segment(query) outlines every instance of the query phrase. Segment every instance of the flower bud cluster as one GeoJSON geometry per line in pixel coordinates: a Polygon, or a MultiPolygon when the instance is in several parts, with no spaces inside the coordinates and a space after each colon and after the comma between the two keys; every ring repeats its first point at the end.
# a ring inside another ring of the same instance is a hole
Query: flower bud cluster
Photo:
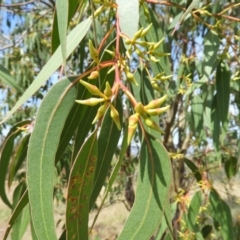
{"type": "Polygon", "coordinates": [[[156,51],[164,41],[164,38],[159,41],[160,42],[154,43],[156,42],[151,42],[141,41],[140,38],[142,38],[146,36],[150,29],[152,25],[152,23],[146,28],[142,28],[137,31],[134,36],[133,39],[126,39],[125,41],[126,45],[129,45],[129,48],[128,48],[126,53],[129,59],[133,52],[135,52],[139,55],[138,56],[148,61],[149,59],[152,61],[156,62],[160,61],[155,57],[161,57],[171,55],[168,53],[156,52],[156,51]],[[145,48],[146,50],[144,51],[141,49],[145,48]],[[149,57],[149,58],[147,57],[148,55],[149,57]]]}
{"type": "Polygon", "coordinates": [[[151,79],[151,83],[154,89],[160,92],[161,92],[161,89],[158,84],[159,81],[162,82],[171,78],[172,78],[173,75],[164,76],[166,75],[164,74],[166,73],[163,72],[159,73],[155,76],[152,78],[151,79]]]}
{"type": "Polygon", "coordinates": [[[142,102],[137,103],[135,107],[134,106],[135,113],[129,117],[128,134],[127,142],[129,145],[133,136],[136,131],[138,123],[140,116],[143,118],[144,122],[148,127],[153,129],[163,134],[163,130],[151,119],[151,116],[154,116],[159,115],[167,111],[167,109],[171,106],[160,107],[164,102],[166,100],[167,96],[166,95],[162,97],[161,98],[150,101],[147,105],[143,106],[142,102]]]}
{"type": "Polygon", "coordinates": [[[85,81],[81,80],[80,79],[80,83],[93,95],[99,96],[101,98],[94,98],[94,97],[84,100],[75,100],[77,103],[86,105],[90,106],[94,106],[100,103],[104,103],[98,109],[97,113],[92,123],[96,123],[105,113],[108,107],[109,105],[110,107],[110,115],[119,130],[121,130],[121,125],[118,111],[115,108],[111,102],[111,98],[113,94],[112,89],[109,83],[110,82],[106,82],[106,85],[104,90],[102,94],[98,87],[85,81]]]}

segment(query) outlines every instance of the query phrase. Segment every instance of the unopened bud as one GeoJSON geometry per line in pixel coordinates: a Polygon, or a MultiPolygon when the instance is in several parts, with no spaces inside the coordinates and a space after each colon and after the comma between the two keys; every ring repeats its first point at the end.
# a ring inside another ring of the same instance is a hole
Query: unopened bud
{"type": "Polygon", "coordinates": [[[104,105],[100,106],[94,119],[92,123],[93,124],[103,116],[106,111],[107,107],[107,106],[106,102],[104,105]]]}
{"type": "Polygon", "coordinates": [[[146,110],[145,112],[150,115],[153,116],[159,115],[165,112],[169,109],[170,105],[166,106],[161,108],[151,109],[146,110]]]}
{"type": "Polygon", "coordinates": [[[144,29],[143,27],[135,33],[133,40],[134,41],[141,37],[142,33],[144,29]]]}
{"type": "Polygon", "coordinates": [[[137,128],[137,124],[131,126],[130,125],[128,126],[127,141],[127,145],[129,145],[130,144],[133,137],[135,133],[137,128]]]}
{"type": "MultiPolygon", "coordinates": [[[[94,17],[96,17],[101,13],[104,8],[104,6],[102,6],[98,8],[94,13],[94,17]]],[[[101,1],[98,2],[101,3],[101,1]]]]}
{"type": "Polygon", "coordinates": [[[97,63],[99,63],[98,51],[95,49],[92,43],[91,39],[89,39],[89,50],[91,58],[97,63]]]}
{"type": "Polygon", "coordinates": [[[92,71],[89,77],[87,78],[91,80],[94,79],[98,78],[99,74],[98,71],[92,71]]]}
{"type": "Polygon", "coordinates": [[[107,80],[106,85],[104,92],[104,96],[105,94],[109,99],[112,95],[112,90],[110,85],[108,81],[107,80]]]}
{"type": "Polygon", "coordinates": [[[127,71],[126,74],[127,79],[131,82],[138,86],[138,84],[135,78],[134,77],[134,76],[131,72],[127,71]]]}
{"type": "Polygon", "coordinates": [[[76,100],[74,101],[80,104],[92,106],[94,106],[102,102],[107,101],[103,98],[89,98],[91,99],[81,100],[76,100]]]}
{"type": "Polygon", "coordinates": [[[128,39],[125,40],[126,45],[128,45],[132,44],[132,40],[128,39]]]}
{"type": "Polygon", "coordinates": [[[141,115],[144,113],[144,108],[141,102],[137,103],[137,104],[134,108],[135,111],[141,115]]]}
{"type": "Polygon", "coordinates": [[[153,50],[155,50],[161,45],[164,40],[164,39],[163,37],[160,41],[153,45],[153,50]]]}
{"type": "Polygon", "coordinates": [[[152,119],[147,117],[147,118],[144,119],[145,124],[149,127],[161,133],[163,133],[163,132],[160,128],[152,119]]]}
{"type": "Polygon", "coordinates": [[[88,83],[82,80],[80,80],[80,83],[85,86],[92,95],[97,95],[102,97],[106,99],[106,96],[94,85],[88,83]]]}
{"type": "Polygon", "coordinates": [[[142,37],[146,36],[146,35],[149,31],[152,26],[152,22],[148,27],[143,30],[141,36],[142,37]]]}
{"type": "Polygon", "coordinates": [[[144,107],[145,110],[150,109],[154,109],[159,107],[164,103],[167,98],[167,95],[164,95],[163,97],[156,99],[155,99],[151,101],[145,106],[144,107]]]}
{"type": "Polygon", "coordinates": [[[104,50],[112,56],[115,57],[115,53],[114,52],[109,50],[104,50]]]}
{"type": "Polygon", "coordinates": [[[139,120],[139,115],[140,114],[136,113],[132,115],[131,115],[128,120],[129,124],[129,126],[134,126],[136,123],[137,125],[137,123],[139,120]]]}
{"type": "Polygon", "coordinates": [[[121,130],[121,125],[118,111],[116,110],[112,104],[110,106],[111,108],[110,115],[113,120],[115,123],[118,129],[121,130]]]}
{"type": "Polygon", "coordinates": [[[146,60],[148,60],[148,59],[142,51],[137,48],[135,50],[138,56],[146,60]]]}
{"type": "Polygon", "coordinates": [[[150,60],[154,62],[158,62],[161,61],[157,59],[152,55],[151,54],[150,59],[150,60]]]}

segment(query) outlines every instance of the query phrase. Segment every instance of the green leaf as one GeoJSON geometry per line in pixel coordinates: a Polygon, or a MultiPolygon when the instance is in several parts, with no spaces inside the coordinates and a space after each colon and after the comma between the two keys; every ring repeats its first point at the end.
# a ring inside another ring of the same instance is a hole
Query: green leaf
{"type": "Polygon", "coordinates": [[[218,113],[220,118],[224,128],[227,125],[225,125],[227,122],[229,105],[230,95],[230,82],[231,74],[229,68],[227,64],[223,62],[222,62],[218,65],[217,69],[216,80],[216,86],[217,94],[216,92],[217,97],[218,113]]]}
{"type": "Polygon", "coordinates": [[[211,215],[216,225],[220,227],[217,229],[216,229],[221,235],[223,240],[225,240],[234,239],[233,234],[233,225],[232,221],[231,212],[227,204],[219,197],[218,193],[214,190],[213,189],[210,193],[209,199],[210,203],[210,209],[211,215]]]}
{"type": "Polygon", "coordinates": [[[22,88],[17,84],[16,80],[12,77],[10,73],[5,67],[0,64],[0,80],[4,82],[6,84],[14,88],[21,93],[23,92],[22,88]]]}
{"type": "MultiPolygon", "coordinates": [[[[26,205],[18,216],[12,228],[13,228],[11,235],[11,239],[13,240],[17,240],[22,239],[23,236],[26,230],[30,220],[29,213],[29,207],[30,206],[26,205]]],[[[17,205],[25,190],[26,190],[26,186],[25,182],[21,182],[15,189],[13,196],[13,207],[14,209],[17,205]]]]}
{"type": "Polygon", "coordinates": [[[67,204],[66,223],[67,235],[67,239],[88,239],[88,225],[89,203],[91,194],[94,181],[94,177],[96,168],[98,151],[97,138],[97,128],[86,141],[80,150],[72,167],[69,182],[68,189],[67,204]]]}
{"type": "Polygon", "coordinates": [[[61,44],[62,56],[64,68],[66,69],[66,61],[67,57],[66,48],[67,42],[66,44],[67,39],[67,35],[68,21],[68,15],[69,9],[68,11],[69,5],[68,7],[69,3],[68,0],[57,0],[56,3],[56,10],[58,18],[58,30],[60,42],[61,44]]]}
{"type": "Polygon", "coordinates": [[[28,144],[30,136],[30,134],[27,134],[21,141],[15,152],[14,158],[13,159],[9,167],[8,176],[8,187],[10,187],[12,183],[17,172],[21,166],[23,162],[26,158],[27,154],[28,144]]]}
{"type": "MultiPolygon", "coordinates": [[[[56,156],[55,163],[57,163],[60,159],[62,155],[67,147],[70,141],[79,126],[82,130],[83,119],[84,117],[90,115],[85,113],[88,108],[89,111],[89,107],[84,105],[79,104],[75,102],[68,116],[63,129],[58,149],[56,156]]],[[[76,99],[84,99],[88,97],[90,97],[90,95],[86,89],[86,88],[79,84],[78,85],[78,93],[76,99]]],[[[75,81],[75,78],[68,78],[72,80],[70,81],[75,81]]],[[[79,149],[78,147],[77,152],[79,149]]],[[[83,137],[86,138],[86,137],[87,136],[83,137]]]]}
{"type": "Polygon", "coordinates": [[[197,181],[200,182],[202,180],[202,176],[200,172],[199,171],[198,167],[194,164],[195,163],[190,160],[185,158],[183,159],[186,164],[190,169],[194,175],[197,181]]]}
{"type": "Polygon", "coordinates": [[[219,108],[217,102],[217,97],[215,94],[212,101],[211,118],[213,126],[213,141],[215,149],[218,154],[218,158],[220,153],[220,151],[219,153],[220,143],[220,137],[221,127],[219,115],[219,108]]]}
{"type": "Polygon", "coordinates": [[[226,161],[224,166],[226,174],[228,178],[229,179],[230,179],[236,175],[238,171],[238,161],[236,157],[230,156],[226,161]]]}
{"type": "Polygon", "coordinates": [[[179,25],[184,21],[187,16],[193,9],[196,5],[200,3],[200,0],[192,0],[192,1],[191,3],[181,17],[179,21],[175,27],[174,31],[173,34],[177,28],[178,30],[179,25]]]}
{"type": "MultiPolygon", "coordinates": [[[[96,169],[96,173],[94,181],[93,189],[90,202],[90,208],[92,208],[99,194],[107,176],[115,150],[117,146],[120,136],[121,131],[119,131],[116,125],[112,119],[110,115],[110,108],[108,108],[108,110],[105,115],[102,123],[100,132],[98,140],[98,160],[96,169]]],[[[121,123],[122,125],[122,107],[120,99],[117,99],[116,106],[115,106],[117,110],[119,113],[121,123]]]]}
{"type": "Polygon", "coordinates": [[[185,216],[185,220],[187,224],[188,229],[195,232],[199,231],[197,222],[197,218],[200,213],[199,211],[201,206],[202,206],[202,193],[203,192],[199,191],[195,193],[192,199],[186,215],[185,216]]]}
{"type": "Polygon", "coordinates": [[[127,140],[128,128],[126,127],[123,138],[120,152],[118,161],[117,162],[114,167],[112,172],[109,178],[109,180],[106,191],[105,192],[100,206],[98,206],[98,211],[96,215],[95,216],[94,220],[92,224],[91,231],[93,227],[101,210],[106,199],[108,195],[108,194],[112,187],[116,178],[117,174],[118,174],[122,164],[122,162],[124,158],[128,147],[127,140]]]}
{"type": "Polygon", "coordinates": [[[19,201],[18,201],[17,205],[13,211],[8,223],[8,226],[4,234],[3,240],[6,240],[11,229],[16,220],[21,212],[27,204],[28,202],[28,191],[26,190],[19,201]]]}
{"type": "Polygon", "coordinates": [[[138,173],[138,178],[136,196],[134,204],[130,214],[125,224],[124,228],[120,234],[117,240],[134,239],[149,239],[157,228],[161,222],[161,221],[169,191],[172,177],[170,160],[166,150],[163,146],[161,142],[151,137],[147,133],[144,137],[144,141],[142,144],[140,156],[140,165],[138,173]]]}
{"type": "Polygon", "coordinates": [[[192,102],[191,107],[192,105],[192,111],[191,111],[194,121],[194,126],[195,130],[198,130],[200,132],[202,128],[203,116],[203,101],[201,97],[197,95],[196,95],[194,96],[193,97],[192,102]]]}
{"type": "MultiPolygon", "coordinates": [[[[54,18],[53,23],[52,36],[51,40],[52,46],[52,53],[54,53],[59,46],[60,44],[59,33],[58,20],[57,15],[57,11],[55,10],[54,18]]],[[[75,14],[80,2],[78,1],[76,1],[68,0],[68,20],[67,25],[68,25],[70,21],[73,17],[75,14]]]]}
{"type": "Polygon", "coordinates": [[[17,124],[11,129],[6,139],[3,144],[2,148],[1,148],[0,167],[0,195],[2,199],[3,202],[11,208],[12,207],[7,197],[5,189],[5,180],[7,175],[9,163],[11,158],[13,154],[14,144],[15,139],[20,135],[22,131],[19,129],[17,128],[25,125],[26,121],[25,121],[17,124]]]}
{"type": "Polygon", "coordinates": [[[52,240],[56,239],[53,214],[53,180],[55,155],[59,144],[61,133],[68,115],[74,103],[76,96],[76,89],[68,78],[60,81],[52,87],[42,102],[38,111],[34,128],[29,142],[27,168],[28,169],[27,174],[29,197],[29,201],[31,210],[31,215],[34,228],[39,239],[47,239],[52,240]]]}
{"type": "MultiPolygon", "coordinates": [[[[41,87],[50,76],[56,71],[58,67],[62,64],[63,60],[61,52],[61,48],[59,47],[52,56],[46,64],[42,69],[36,78],[26,91],[24,93],[12,109],[11,109],[0,123],[0,124],[4,122],[14,113],[15,113],[18,108],[41,87]]],[[[86,34],[90,27],[92,21],[91,17],[83,21],[78,25],[68,34],[67,39],[67,54],[66,56],[68,57],[78,45],[86,34]]]]}
{"type": "Polygon", "coordinates": [[[139,19],[139,0],[133,0],[129,1],[121,0],[116,0],[117,4],[118,4],[117,13],[118,15],[121,32],[127,36],[128,38],[133,39],[135,33],[136,33],[138,29],[139,19]]]}
{"type": "Polygon", "coordinates": [[[200,74],[203,76],[200,80],[193,83],[186,93],[187,95],[192,93],[195,89],[200,88],[203,84],[208,82],[211,77],[211,75],[217,67],[219,63],[218,52],[220,46],[220,42],[219,35],[214,31],[212,30],[208,32],[208,33],[204,39],[204,50],[203,54],[204,58],[203,59],[202,68],[200,74]]]}

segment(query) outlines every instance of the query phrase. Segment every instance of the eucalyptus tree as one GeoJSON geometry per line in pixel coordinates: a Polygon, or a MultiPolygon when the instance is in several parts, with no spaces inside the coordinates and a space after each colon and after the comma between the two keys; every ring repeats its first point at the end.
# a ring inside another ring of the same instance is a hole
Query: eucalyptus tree
{"type": "Polygon", "coordinates": [[[4,203],[13,210],[5,236],[5,240],[12,229],[12,239],[20,239],[30,221],[33,239],[88,239],[93,226],[88,226],[89,215],[103,186],[106,186],[104,198],[98,209],[99,213],[109,193],[116,181],[118,173],[128,165],[134,167],[124,173],[137,175],[136,190],[134,202],[130,203],[131,211],[118,239],[218,239],[235,239],[239,236],[237,223],[233,221],[229,205],[225,202],[215,186],[216,170],[223,172],[220,181],[227,184],[237,178],[239,154],[239,20],[239,3],[235,1],[181,1],[135,0],[127,1],[119,0],[59,1],[2,4],[7,10],[11,9],[15,15],[6,19],[6,25],[1,25],[4,32],[12,23],[11,38],[3,38],[1,73],[2,87],[8,91],[4,114],[1,122],[12,126],[1,148],[0,175],[0,195],[4,203]],[[65,231],[57,237],[53,211],[53,195],[56,191],[56,180],[59,176],[67,184],[65,231]],[[34,101],[43,97],[35,114],[25,112],[19,119],[15,116],[27,107],[32,108],[34,101]],[[9,188],[17,177],[19,183],[14,192],[13,202],[9,198],[5,189],[6,176],[9,188]],[[134,140],[139,142],[140,150],[134,160],[129,153],[134,140]],[[27,167],[27,172],[21,170],[24,163],[27,167]],[[18,14],[22,14],[17,21],[13,20],[18,14]],[[22,19],[22,25],[16,23],[22,19]]]}

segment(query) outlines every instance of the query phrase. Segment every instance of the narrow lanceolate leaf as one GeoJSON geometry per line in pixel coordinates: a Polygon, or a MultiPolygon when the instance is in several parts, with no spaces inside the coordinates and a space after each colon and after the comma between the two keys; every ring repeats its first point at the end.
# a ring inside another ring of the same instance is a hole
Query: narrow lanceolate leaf
{"type": "MultiPolygon", "coordinates": [[[[90,202],[90,208],[92,207],[96,200],[100,192],[105,180],[109,170],[113,156],[119,140],[121,131],[119,130],[118,129],[116,125],[112,119],[110,115],[110,108],[109,108],[105,115],[101,128],[101,129],[98,140],[98,161],[96,169],[96,174],[95,176],[93,189],[90,202]]],[[[117,102],[116,107],[119,113],[121,121],[122,123],[122,108],[121,103],[119,99],[117,99],[117,102]]]]}
{"type": "Polygon", "coordinates": [[[5,67],[0,64],[0,80],[9,86],[10,86],[16,89],[17,91],[22,92],[23,92],[22,88],[17,84],[16,80],[12,77],[10,73],[5,67]]]}
{"type": "Polygon", "coordinates": [[[35,125],[30,139],[27,160],[27,175],[29,195],[29,199],[33,224],[34,228],[39,239],[54,240],[56,237],[53,214],[53,186],[54,162],[60,139],[61,133],[68,115],[73,105],[76,98],[76,89],[68,78],[60,81],[52,87],[40,106],[37,116],[35,125]]]}
{"type": "Polygon", "coordinates": [[[121,146],[121,148],[118,161],[117,161],[116,165],[115,165],[110,177],[109,180],[105,193],[100,206],[98,207],[98,211],[96,215],[92,224],[91,231],[97,219],[100,212],[107,197],[109,192],[111,189],[113,185],[117,175],[118,174],[122,164],[122,162],[126,153],[128,146],[127,142],[128,134],[128,128],[126,127],[123,138],[121,146]]]}
{"type": "MultiPolygon", "coordinates": [[[[13,226],[13,229],[11,235],[11,239],[13,240],[17,240],[22,239],[23,236],[26,230],[30,220],[29,213],[29,207],[30,206],[26,205],[18,216],[13,226]]],[[[22,182],[15,188],[13,196],[13,207],[14,209],[17,205],[22,196],[26,190],[26,183],[24,182],[22,182]]]]}
{"type": "Polygon", "coordinates": [[[13,211],[8,223],[8,226],[4,234],[3,240],[6,240],[10,231],[19,215],[20,215],[21,212],[27,204],[28,202],[28,191],[26,190],[19,201],[18,202],[16,206],[13,211]]]}
{"type": "Polygon", "coordinates": [[[118,16],[120,24],[121,32],[131,39],[133,38],[135,33],[137,32],[139,20],[139,1],[137,0],[126,1],[124,0],[117,0],[118,8],[118,16]]]}
{"type": "Polygon", "coordinates": [[[191,4],[190,4],[185,12],[184,12],[176,26],[173,32],[173,35],[174,33],[179,26],[185,19],[187,16],[193,9],[199,2],[200,4],[200,0],[193,0],[191,4]]]}
{"type": "Polygon", "coordinates": [[[8,176],[8,187],[10,187],[12,183],[17,172],[26,158],[27,154],[28,144],[30,136],[30,134],[29,134],[24,137],[23,138],[19,144],[15,152],[14,157],[9,167],[8,176]]]}
{"type": "Polygon", "coordinates": [[[140,167],[138,173],[138,178],[136,196],[134,204],[131,212],[129,217],[126,222],[124,228],[119,237],[118,240],[123,240],[127,239],[130,240],[149,239],[160,224],[163,215],[165,203],[168,196],[170,186],[171,182],[171,169],[170,160],[166,150],[161,143],[161,142],[153,138],[149,135],[146,135],[144,141],[142,145],[140,156],[140,167]]]}
{"type": "MultiPolygon", "coordinates": [[[[53,21],[52,34],[51,45],[52,49],[52,53],[54,53],[59,46],[60,45],[59,32],[58,19],[57,15],[57,11],[55,10],[54,18],[53,21]]],[[[79,6],[79,5],[84,4],[82,1],[76,1],[68,0],[68,24],[74,15],[79,6]]]]}
{"type": "Polygon", "coordinates": [[[66,69],[66,48],[66,41],[68,22],[68,15],[69,9],[68,11],[69,5],[68,0],[57,0],[56,3],[56,9],[58,18],[58,29],[59,37],[61,45],[62,54],[63,64],[66,69]]]}
{"type": "Polygon", "coordinates": [[[74,239],[79,240],[84,239],[88,240],[88,224],[89,204],[94,178],[97,161],[97,154],[98,150],[97,139],[97,130],[95,130],[87,140],[82,147],[77,155],[72,168],[69,181],[67,201],[66,225],[67,233],[67,239],[74,239]]]}
{"type": "Polygon", "coordinates": [[[218,65],[217,70],[216,79],[217,99],[218,110],[219,116],[222,122],[222,123],[224,127],[228,117],[229,102],[230,96],[230,82],[231,74],[229,68],[227,64],[223,62],[222,62],[218,65]]]}
{"type": "Polygon", "coordinates": [[[200,208],[202,205],[202,193],[203,192],[199,191],[195,193],[192,199],[189,207],[187,212],[185,214],[184,212],[185,221],[189,230],[192,231],[196,232],[199,231],[199,227],[197,221],[198,221],[198,217],[200,214],[200,208]]]}
{"type": "Polygon", "coordinates": [[[218,96],[214,95],[212,103],[211,115],[211,119],[213,127],[213,134],[212,132],[213,141],[215,149],[218,153],[218,158],[220,155],[219,149],[220,145],[220,140],[221,124],[219,114],[219,108],[217,102],[217,97],[218,96]]]}
{"type": "MultiPolygon", "coordinates": [[[[59,47],[52,56],[46,64],[42,69],[36,78],[33,82],[18,101],[12,109],[11,109],[0,123],[0,124],[4,122],[29,98],[35,93],[56,70],[63,62],[62,54],[61,51],[61,47],[59,47]]],[[[72,30],[67,37],[67,43],[66,47],[67,51],[66,53],[66,57],[68,57],[78,45],[88,31],[92,21],[92,18],[89,18],[83,21],[72,30]]]]}
{"type": "MultiPolygon", "coordinates": [[[[14,144],[15,139],[21,134],[21,130],[16,127],[17,126],[21,127],[21,124],[17,124],[17,125],[13,127],[5,140],[1,149],[0,164],[0,197],[1,197],[3,202],[10,207],[11,207],[11,204],[8,199],[5,190],[5,182],[8,170],[9,163],[11,158],[13,154],[14,144]]],[[[25,122],[22,123],[25,124],[25,122]]]]}
{"type": "Polygon", "coordinates": [[[218,228],[216,230],[221,233],[221,239],[225,240],[234,239],[233,232],[233,224],[232,220],[231,213],[229,206],[223,201],[215,190],[212,190],[209,197],[210,205],[210,209],[211,215],[214,221],[214,226],[218,228]]]}

